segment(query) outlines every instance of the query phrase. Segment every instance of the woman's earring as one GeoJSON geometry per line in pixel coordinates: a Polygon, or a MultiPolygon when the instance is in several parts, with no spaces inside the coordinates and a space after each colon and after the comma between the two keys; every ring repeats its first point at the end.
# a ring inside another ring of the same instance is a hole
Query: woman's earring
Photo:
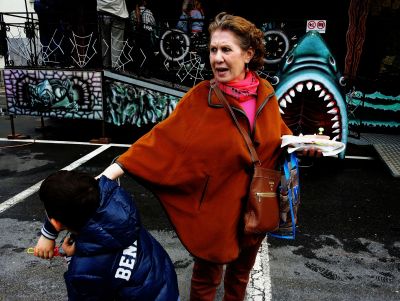
{"type": "Polygon", "coordinates": [[[248,63],[245,63],[245,71],[248,72],[249,72],[248,63]]]}

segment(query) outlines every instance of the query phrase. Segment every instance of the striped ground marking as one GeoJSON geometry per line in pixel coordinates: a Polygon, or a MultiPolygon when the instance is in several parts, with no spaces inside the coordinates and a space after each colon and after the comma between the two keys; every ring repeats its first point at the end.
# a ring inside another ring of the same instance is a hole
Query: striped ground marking
{"type": "MultiPolygon", "coordinates": [[[[1,213],[10,208],[21,202],[28,197],[38,191],[43,180],[42,180],[11,198],[0,204],[0,213],[1,213]]],[[[66,170],[72,170],[83,164],[112,146],[116,146],[113,144],[108,144],[106,145],[102,145],[93,151],[67,166],[61,169],[66,170]]],[[[41,141],[43,143],[57,143],[54,141],[44,141],[46,142],[41,141]]],[[[30,142],[27,140],[22,140],[22,142],[30,142]]],[[[82,144],[80,143],[68,143],[71,144],[82,144]]],[[[38,143],[39,141],[32,141],[38,143]]]]}

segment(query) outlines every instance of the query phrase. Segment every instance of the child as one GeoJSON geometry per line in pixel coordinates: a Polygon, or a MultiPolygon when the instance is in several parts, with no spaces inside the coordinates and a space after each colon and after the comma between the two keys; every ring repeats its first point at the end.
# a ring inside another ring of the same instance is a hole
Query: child
{"type": "Polygon", "coordinates": [[[64,276],[67,288],[69,300],[155,300],[160,301],[179,300],[179,294],[176,274],[172,263],[168,255],[159,243],[142,227],[137,209],[130,195],[115,182],[103,176],[98,181],[88,174],[74,171],[58,171],[45,179],[40,188],[39,193],[40,198],[44,205],[48,219],[42,230],[42,234],[35,249],[35,255],[44,258],[50,258],[54,255],[48,251],[54,249],[54,241],[44,236],[55,238],[57,231],[67,230],[74,234],[74,242],[65,239],[62,247],[68,256],[73,255],[69,263],[68,269],[64,276]]]}

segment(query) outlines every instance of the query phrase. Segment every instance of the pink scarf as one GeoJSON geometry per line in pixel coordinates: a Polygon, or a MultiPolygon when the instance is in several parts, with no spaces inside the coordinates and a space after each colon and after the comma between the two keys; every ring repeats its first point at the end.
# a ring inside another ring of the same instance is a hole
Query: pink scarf
{"type": "Polygon", "coordinates": [[[251,129],[253,129],[254,125],[256,109],[256,104],[257,90],[259,83],[259,81],[253,72],[249,71],[251,72],[247,72],[245,79],[240,81],[233,81],[225,84],[221,83],[218,83],[218,87],[225,93],[233,97],[239,101],[241,106],[245,112],[250,124],[251,129]]]}
{"type": "Polygon", "coordinates": [[[238,100],[239,102],[243,102],[247,101],[251,99],[255,99],[257,95],[257,90],[259,83],[259,81],[253,72],[249,71],[246,75],[244,79],[239,81],[233,81],[226,83],[217,83],[222,92],[226,93],[226,94],[231,96],[238,100]]]}

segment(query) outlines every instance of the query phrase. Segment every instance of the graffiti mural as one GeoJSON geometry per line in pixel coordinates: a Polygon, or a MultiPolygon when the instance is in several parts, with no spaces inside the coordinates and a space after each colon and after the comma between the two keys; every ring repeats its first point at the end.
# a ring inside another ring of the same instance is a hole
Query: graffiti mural
{"type": "Polygon", "coordinates": [[[190,36],[182,31],[177,29],[168,29],[163,34],[159,42],[160,52],[162,56],[164,69],[171,73],[175,73],[175,77],[180,84],[184,84],[188,86],[193,86],[206,78],[211,78],[211,70],[209,65],[208,67],[208,38],[205,33],[195,33],[190,36]]]}
{"type": "Polygon", "coordinates": [[[102,89],[102,73],[93,71],[50,70],[4,69],[4,77],[8,110],[10,114],[21,115],[35,115],[48,117],[103,120],[102,89]]]}
{"type": "Polygon", "coordinates": [[[175,108],[179,99],[178,97],[168,94],[141,87],[134,85],[112,80],[105,80],[105,90],[106,112],[105,121],[118,126],[125,125],[134,125],[139,127],[143,125],[152,124],[159,122],[167,117],[175,108]]]}
{"type": "Polygon", "coordinates": [[[346,95],[346,99],[348,107],[349,122],[349,126],[362,130],[367,128],[372,129],[400,129],[400,95],[396,96],[389,96],[378,92],[366,94],[359,90],[355,90],[350,92],[346,95]]]}
{"type": "MultiPolygon", "coordinates": [[[[343,87],[343,78],[340,73],[336,62],[321,35],[315,31],[310,31],[300,39],[298,43],[287,55],[277,75],[276,95],[279,101],[281,112],[286,123],[291,129],[295,135],[304,134],[315,134],[322,133],[330,137],[330,139],[340,141],[347,145],[348,127],[346,104],[344,98],[343,87]]],[[[344,152],[340,154],[343,159],[344,152]]]]}
{"type": "Polygon", "coordinates": [[[280,22],[272,21],[261,24],[261,29],[264,34],[266,54],[265,57],[266,68],[268,69],[270,64],[279,64],[284,57],[287,53],[296,43],[298,39],[296,34],[294,28],[290,28],[285,22],[280,22]]]}

